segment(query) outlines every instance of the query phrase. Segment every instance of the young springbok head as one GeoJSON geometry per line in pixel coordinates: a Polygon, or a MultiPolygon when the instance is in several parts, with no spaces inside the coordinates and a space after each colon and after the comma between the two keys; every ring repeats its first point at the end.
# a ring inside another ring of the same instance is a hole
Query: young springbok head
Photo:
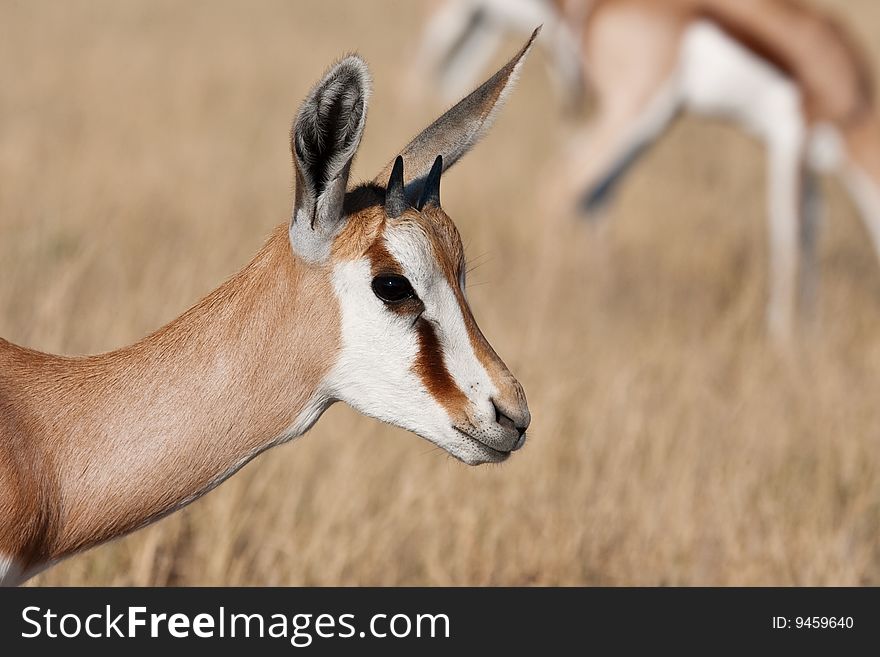
{"type": "Polygon", "coordinates": [[[183,315],[134,345],[96,356],[67,358],[26,349],[0,339],[0,584],[15,584],[64,557],[146,525],[204,495],[264,450],[306,432],[327,407],[339,399],[368,415],[415,432],[469,465],[502,461],[523,445],[530,418],[523,390],[480,333],[466,300],[463,250],[458,232],[440,204],[440,175],[472,147],[491,125],[535,37],[501,70],[417,136],[372,182],[349,189],[349,173],[364,130],[370,80],[363,60],[351,55],[333,66],[307,96],[293,124],[291,139],[297,189],[291,219],[279,227],[252,262],[183,315]]]}
{"type": "Polygon", "coordinates": [[[487,130],[516,77],[534,38],[499,72],[418,135],[369,183],[349,190],[347,178],[365,126],[369,81],[364,63],[353,55],[336,64],[310,92],[293,125],[292,141],[297,187],[289,238],[296,256],[328,271],[340,311],[341,329],[336,361],[326,381],[331,394],[363,413],[419,434],[468,464],[502,461],[523,445],[530,417],[522,388],[480,332],[466,300],[464,254],[459,233],[440,203],[441,174],[460,159],[487,130]]]}

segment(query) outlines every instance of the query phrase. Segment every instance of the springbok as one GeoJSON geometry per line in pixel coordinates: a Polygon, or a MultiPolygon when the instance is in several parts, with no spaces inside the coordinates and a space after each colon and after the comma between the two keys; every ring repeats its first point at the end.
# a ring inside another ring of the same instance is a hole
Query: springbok
{"type": "MultiPolygon", "coordinates": [[[[585,214],[602,208],[619,179],[682,111],[727,118],[763,142],[767,152],[769,242],[771,258],[767,319],[772,336],[786,339],[792,332],[799,286],[807,297],[815,283],[815,264],[819,217],[817,173],[837,173],[849,192],[880,256],[880,127],[868,63],[854,41],[835,19],[798,0],[521,0],[549,12],[555,7],[555,20],[565,22],[579,43],[579,61],[586,85],[597,96],[596,116],[570,138],[565,154],[552,169],[548,198],[576,203],[585,214]]],[[[510,30],[520,22],[485,18],[505,11],[501,2],[450,0],[449,6],[472,18],[458,20],[465,27],[477,21],[474,7],[480,5],[481,25],[510,30]]],[[[477,36],[430,35],[431,27],[424,42],[468,43],[477,36]]],[[[457,59],[447,52],[437,67],[455,66],[457,59]]],[[[427,53],[437,49],[426,44],[427,53]]]]}
{"type": "Polygon", "coordinates": [[[503,461],[523,446],[530,416],[523,390],[479,330],[466,300],[463,249],[457,229],[440,205],[440,176],[485,134],[512,87],[538,30],[500,71],[420,133],[371,182],[349,189],[349,172],[364,130],[370,86],[367,64],[355,55],[337,62],[309,92],[294,121],[290,139],[297,187],[290,221],[278,227],[252,262],[191,309],[138,343],[107,354],[78,358],[49,355],[0,341],[0,583],[16,584],[63,558],[151,523],[209,492],[261,452],[305,433],[334,401],[343,400],[362,413],[416,433],[469,465],[503,461]]]}

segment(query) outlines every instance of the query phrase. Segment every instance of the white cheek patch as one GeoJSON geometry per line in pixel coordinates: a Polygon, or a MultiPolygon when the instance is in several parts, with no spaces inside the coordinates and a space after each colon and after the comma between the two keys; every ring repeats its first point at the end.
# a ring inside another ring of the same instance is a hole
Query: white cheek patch
{"type": "Polygon", "coordinates": [[[363,259],[335,265],[333,283],[340,305],[342,346],[337,361],[325,380],[325,389],[334,398],[344,401],[364,414],[403,428],[435,441],[436,436],[449,430],[450,420],[444,409],[429,393],[413,369],[419,346],[412,319],[389,312],[371,290],[370,284],[372,276],[369,261],[363,259]]]}

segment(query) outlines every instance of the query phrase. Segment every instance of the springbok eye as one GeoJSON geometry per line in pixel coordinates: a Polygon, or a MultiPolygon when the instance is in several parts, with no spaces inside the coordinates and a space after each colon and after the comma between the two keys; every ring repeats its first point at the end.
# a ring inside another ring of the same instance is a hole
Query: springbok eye
{"type": "Polygon", "coordinates": [[[398,275],[381,275],[374,278],[372,282],[372,288],[377,297],[387,304],[396,304],[402,302],[415,296],[415,293],[410,283],[405,277],[398,275]]]}

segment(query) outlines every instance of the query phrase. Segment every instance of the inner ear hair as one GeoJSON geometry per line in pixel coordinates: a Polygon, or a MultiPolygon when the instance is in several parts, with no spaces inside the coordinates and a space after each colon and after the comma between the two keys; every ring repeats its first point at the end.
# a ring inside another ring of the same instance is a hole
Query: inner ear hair
{"type": "Polygon", "coordinates": [[[366,68],[357,57],[349,57],[336,65],[312,91],[302,106],[292,131],[292,146],[294,157],[302,167],[305,181],[316,198],[324,192],[328,183],[340,174],[349,160],[353,158],[362,134],[368,92],[366,68]]]}
{"type": "Polygon", "coordinates": [[[357,55],[349,55],[334,65],[310,91],[299,110],[291,130],[291,147],[296,177],[295,201],[290,226],[291,243],[295,251],[310,261],[321,261],[327,257],[333,238],[340,227],[345,214],[344,205],[350,169],[364,131],[370,88],[370,80],[367,66],[357,55]]]}

